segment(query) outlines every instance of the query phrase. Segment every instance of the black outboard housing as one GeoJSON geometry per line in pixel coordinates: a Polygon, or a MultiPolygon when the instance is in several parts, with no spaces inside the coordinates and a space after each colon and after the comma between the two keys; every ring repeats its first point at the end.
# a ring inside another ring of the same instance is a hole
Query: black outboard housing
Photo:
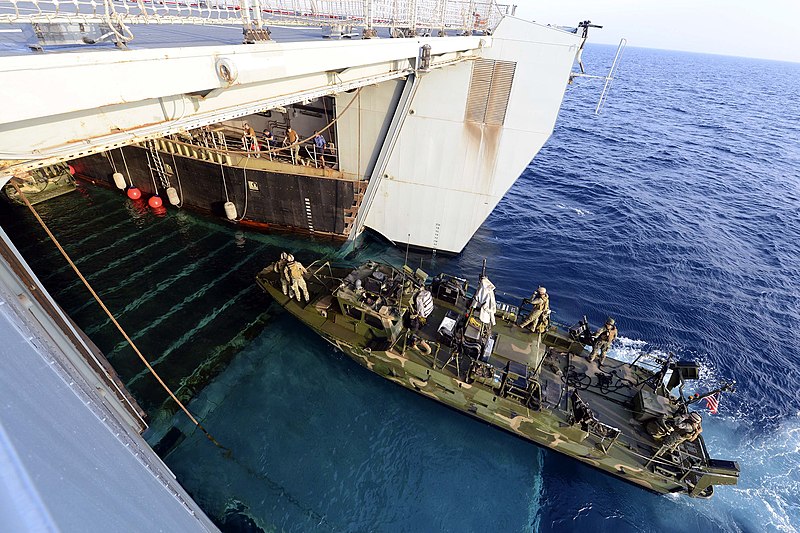
{"type": "Polygon", "coordinates": [[[589,345],[592,344],[592,338],[587,317],[584,315],[582,319],[575,325],[569,328],[568,332],[571,339],[580,342],[585,345],[589,345]]]}
{"type": "Polygon", "coordinates": [[[436,298],[454,305],[458,305],[466,300],[466,294],[468,287],[468,283],[466,279],[460,278],[443,273],[436,276],[433,280],[431,286],[431,291],[436,298]]]}
{"type": "Polygon", "coordinates": [[[667,390],[672,390],[682,382],[699,379],[700,371],[700,365],[693,361],[678,361],[671,365],[673,371],[667,386],[667,390]]]}

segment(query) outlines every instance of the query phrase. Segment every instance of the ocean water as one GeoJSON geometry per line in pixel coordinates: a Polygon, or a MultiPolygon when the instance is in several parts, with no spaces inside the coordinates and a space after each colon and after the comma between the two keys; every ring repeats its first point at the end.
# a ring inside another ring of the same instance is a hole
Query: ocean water
{"type": "MultiPolygon", "coordinates": [[[[735,378],[737,392],[723,396],[719,414],[704,416],[704,436],[712,456],[739,461],[742,471],[738,487],[719,487],[711,501],[654,495],[457,413],[376,377],[334,350],[271,303],[253,284],[253,275],[284,248],[305,262],[339,251],[334,243],[244,232],[231,225],[172,209],[161,217],[111,191],[88,188],[40,206],[43,215],[139,345],[230,454],[219,451],[165,402],[165,398],[24,211],[2,209],[2,224],[56,298],[101,347],[151,416],[150,442],[156,444],[174,425],[186,435],[164,450],[165,461],[201,506],[226,531],[742,531],[797,531],[800,526],[800,357],[800,65],[765,61],[629,48],[603,115],[592,114],[601,85],[582,79],[569,88],[553,136],[458,258],[412,254],[409,262],[432,272],[445,271],[476,277],[486,257],[489,276],[500,290],[519,297],[546,285],[558,320],[570,324],[586,314],[594,325],[610,315],[617,319],[622,337],[614,351],[623,356],[643,350],[699,360],[705,367],[697,391],[735,378]]],[[[404,252],[369,238],[349,259],[379,258],[402,265],[404,252]]],[[[596,46],[588,49],[583,60],[599,71],[609,64],[615,48],[596,46]]]]}

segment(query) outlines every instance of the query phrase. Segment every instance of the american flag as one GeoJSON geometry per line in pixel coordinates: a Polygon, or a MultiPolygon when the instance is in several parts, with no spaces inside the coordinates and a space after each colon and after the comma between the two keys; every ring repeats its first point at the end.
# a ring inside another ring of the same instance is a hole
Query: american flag
{"type": "Polygon", "coordinates": [[[720,393],[718,392],[710,396],[705,397],[706,406],[709,410],[711,414],[717,414],[719,403],[720,393]]]}

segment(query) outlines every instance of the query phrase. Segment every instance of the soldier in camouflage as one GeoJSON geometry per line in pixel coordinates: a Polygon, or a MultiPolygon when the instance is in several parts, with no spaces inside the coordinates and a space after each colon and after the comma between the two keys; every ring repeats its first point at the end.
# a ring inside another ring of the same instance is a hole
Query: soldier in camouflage
{"type": "Polygon", "coordinates": [[[532,310],[528,317],[522,322],[521,327],[525,328],[530,326],[531,328],[535,330],[538,324],[537,323],[542,316],[549,310],[549,297],[544,287],[539,287],[535,293],[531,297],[532,310]]]}
{"type": "Polygon", "coordinates": [[[284,276],[290,284],[291,296],[295,298],[300,302],[302,300],[300,299],[301,289],[306,302],[309,302],[309,295],[304,277],[303,277],[307,272],[304,266],[299,262],[294,260],[294,258],[291,254],[287,256],[287,263],[284,269],[284,276]]]}
{"type": "Polygon", "coordinates": [[[697,412],[692,412],[687,414],[676,417],[673,421],[673,426],[674,430],[665,438],[661,453],[675,451],[682,443],[687,441],[692,442],[702,433],[702,418],[697,412]]]}
{"type": "Polygon", "coordinates": [[[434,307],[434,303],[432,295],[424,286],[412,298],[413,304],[409,310],[411,341],[411,347],[417,349],[425,355],[429,355],[432,351],[429,344],[423,339],[416,334],[427,322],[427,318],[432,312],[434,307]]]}
{"type": "Polygon", "coordinates": [[[280,277],[282,291],[284,295],[288,295],[289,281],[284,274],[284,271],[288,262],[288,255],[286,251],[281,252],[280,259],[274,263],[274,271],[278,273],[280,277]]]}
{"type": "Polygon", "coordinates": [[[600,363],[602,364],[606,356],[608,350],[617,335],[617,329],[613,318],[609,317],[606,321],[605,325],[599,329],[597,331],[593,337],[592,351],[589,357],[590,363],[596,359],[598,352],[600,353],[600,363]]]}

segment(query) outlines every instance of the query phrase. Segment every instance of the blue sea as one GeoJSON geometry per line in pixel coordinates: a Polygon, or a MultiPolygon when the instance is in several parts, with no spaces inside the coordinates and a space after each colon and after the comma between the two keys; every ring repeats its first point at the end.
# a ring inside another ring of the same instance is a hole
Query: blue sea
{"type": "MultiPolygon", "coordinates": [[[[242,231],[233,225],[178,210],[159,217],[115,192],[88,187],[40,206],[42,214],[144,352],[230,454],[217,449],[165,401],[165,396],[98,310],[53,247],[23,211],[3,209],[2,224],[54,296],[104,351],[152,418],[147,438],[155,446],[165,435],[180,436],[161,449],[167,464],[210,517],[225,531],[481,532],[488,531],[731,532],[798,531],[800,522],[800,169],[800,64],[629,48],[602,115],[592,113],[602,86],[584,78],[569,87],[553,136],[457,258],[412,253],[408,262],[433,273],[446,271],[476,278],[486,257],[489,276],[502,292],[519,297],[546,285],[558,321],[572,324],[586,314],[594,325],[614,315],[622,335],[611,355],[631,355],[642,351],[699,361],[705,369],[692,393],[735,379],[736,393],[723,395],[717,416],[704,412],[704,436],[713,457],[739,461],[742,476],[737,487],[718,487],[712,500],[658,496],[464,416],[385,381],[356,365],[273,305],[252,283],[255,273],[285,248],[307,263],[321,255],[341,252],[335,243],[242,231]]],[[[348,259],[378,258],[402,265],[404,252],[369,236],[348,259]]],[[[583,57],[596,73],[608,68],[616,48],[594,45],[583,57]]]]}

